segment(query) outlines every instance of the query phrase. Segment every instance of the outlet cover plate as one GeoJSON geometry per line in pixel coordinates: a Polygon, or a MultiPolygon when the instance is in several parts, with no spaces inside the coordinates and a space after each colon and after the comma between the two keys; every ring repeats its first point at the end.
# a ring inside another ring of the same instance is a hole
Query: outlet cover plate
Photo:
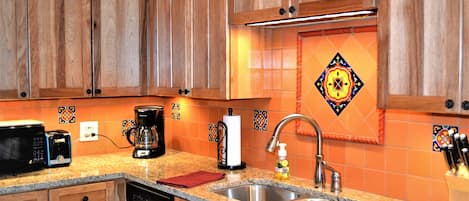
{"type": "Polygon", "coordinates": [[[96,121],[88,121],[86,122],[80,122],[80,141],[97,141],[98,139],[98,122],[96,121]],[[93,132],[96,135],[92,136],[93,132]]]}

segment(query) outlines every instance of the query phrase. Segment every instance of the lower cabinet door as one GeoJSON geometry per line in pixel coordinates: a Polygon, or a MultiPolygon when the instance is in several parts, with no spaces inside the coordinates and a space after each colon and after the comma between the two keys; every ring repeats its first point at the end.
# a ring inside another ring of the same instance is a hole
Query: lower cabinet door
{"type": "Polygon", "coordinates": [[[21,193],[12,194],[4,195],[0,196],[0,201],[48,201],[48,192],[47,190],[43,190],[41,191],[37,191],[21,193]]]}
{"type": "Polygon", "coordinates": [[[108,182],[104,182],[73,186],[49,190],[49,195],[50,201],[114,201],[114,195],[115,189],[113,180],[108,182]]]}

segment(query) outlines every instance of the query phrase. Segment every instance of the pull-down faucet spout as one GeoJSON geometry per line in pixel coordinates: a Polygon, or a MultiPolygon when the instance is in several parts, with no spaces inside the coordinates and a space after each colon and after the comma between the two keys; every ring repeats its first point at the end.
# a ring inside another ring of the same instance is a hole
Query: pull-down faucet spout
{"type": "MultiPolygon", "coordinates": [[[[316,163],[314,177],[315,177],[314,182],[315,188],[320,188],[318,187],[324,188],[325,179],[324,178],[324,168],[333,169],[329,166],[325,164],[327,163],[323,160],[322,147],[322,133],[318,123],[313,119],[302,114],[290,114],[282,119],[276,126],[273,133],[272,137],[269,141],[266,147],[266,151],[270,152],[274,152],[274,150],[278,143],[280,133],[283,127],[289,122],[297,119],[306,121],[308,123],[313,127],[316,133],[316,140],[317,144],[316,155],[316,163]]],[[[338,181],[332,181],[337,187],[330,190],[336,192],[341,192],[340,184],[340,180],[338,181]]],[[[335,171],[332,172],[336,175],[339,175],[339,173],[335,171]]],[[[340,176],[337,177],[340,179],[340,176]]]]}

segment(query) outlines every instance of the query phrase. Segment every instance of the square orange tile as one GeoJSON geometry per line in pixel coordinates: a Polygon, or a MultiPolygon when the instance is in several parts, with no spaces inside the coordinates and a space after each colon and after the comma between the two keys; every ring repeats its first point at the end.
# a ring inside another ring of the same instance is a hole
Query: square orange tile
{"type": "Polygon", "coordinates": [[[421,176],[426,177],[430,177],[431,175],[431,152],[425,151],[415,151],[411,150],[407,152],[408,158],[408,173],[411,175],[421,176]]]}
{"type": "MultiPolygon", "coordinates": [[[[407,196],[407,182],[406,178],[407,176],[403,174],[391,173],[387,172],[386,174],[385,172],[385,195],[391,197],[403,200],[406,200],[407,196]]],[[[416,189],[411,189],[414,190],[416,189]]]]}
{"type": "Polygon", "coordinates": [[[367,192],[376,193],[374,194],[384,195],[385,193],[385,174],[381,171],[368,170],[364,171],[364,186],[366,186],[366,188],[367,192]]]}
{"type": "Polygon", "coordinates": [[[408,167],[407,169],[408,164],[407,166],[408,157],[407,150],[398,148],[386,148],[384,158],[385,156],[385,170],[391,173],[407,173],[408,167]]]}

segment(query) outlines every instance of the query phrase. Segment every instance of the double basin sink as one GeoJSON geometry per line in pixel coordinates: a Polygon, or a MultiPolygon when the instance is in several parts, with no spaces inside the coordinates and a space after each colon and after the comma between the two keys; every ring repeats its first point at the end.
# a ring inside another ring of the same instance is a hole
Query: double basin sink
{"type": "Polygon", "coordinates": [[[264,184],[245,184],[243,185],[235,186],[213,190],[212,192],[234,199],[242,201],[287,201],[291,200],[298,201],[323,201],[340,200],[336,197],[328,195],[318,192],[314,193],[302,192],[293,190],[290,188],[264,184]]]}

